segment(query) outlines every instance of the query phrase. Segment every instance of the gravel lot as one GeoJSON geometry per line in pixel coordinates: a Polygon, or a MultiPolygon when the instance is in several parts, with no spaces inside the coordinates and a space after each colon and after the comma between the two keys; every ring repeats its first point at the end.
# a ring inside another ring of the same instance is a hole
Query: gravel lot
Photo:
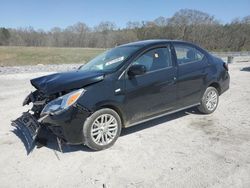
{"type": "Polygon", "coordinates": [[[33,89],[28,79],[49,73],[44,71],[67,70],[65,67],[52,69],[41,66],[32,67],[28,66],[7,71],[6,67],[0,67],[0,118],[1,122],[0,131],[0,187],[108,187],[200,187],[250,187],[250,71],[240,71],[245,67],[250,67],[250,62],[230,63],[231,83],[231,89],[221,96],[217,111],[211,115],[200,115],[193,109],[181,112],[130,128],[123,131],[121,136],[112,148],[98,152],[93,152],[83,146],[65,146],[65,153],[58,152],[54,138],[50,136],[50,141],[47,147],[36,149],[28,155],[22,142],[17,135],[13,133],[13,129],[10,125],[10,121],[16,118],[26,109],[21,104],[25,96],[33,89]]]}
{"type": "Polygon", "coordinates": [[[4,66],[0,67],[0,75],[10,74],[25,73],[35,73],[44,72],[59,71],[57,72],[64,71],[68,71],[70,70],[79,68],[82,65],[80,64],[69,64],[55,65],[57,64],[51,65],[47,65],[39,64],[34,66],[35,65],[17,66],[4,66]]]}

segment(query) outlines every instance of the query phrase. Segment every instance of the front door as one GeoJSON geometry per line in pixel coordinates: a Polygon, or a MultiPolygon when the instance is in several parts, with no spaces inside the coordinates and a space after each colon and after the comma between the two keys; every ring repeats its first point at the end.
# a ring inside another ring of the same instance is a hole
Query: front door
{"type": "Polygon", "coordinates": [[[126,74],[125,83],[126,90],[125,97],[125,109],[129,123],[132,124],[151,117],[171,110],[176,102],[176,85],[175,81],[177,72],[172,60],[171,50],[170,50],[169,46],[163,46],[165,47],[155,48],[147,51],[132,62],[131,66],[135,64],[141,64],[146,66],[146,74],[130,77],[126,74]]]}

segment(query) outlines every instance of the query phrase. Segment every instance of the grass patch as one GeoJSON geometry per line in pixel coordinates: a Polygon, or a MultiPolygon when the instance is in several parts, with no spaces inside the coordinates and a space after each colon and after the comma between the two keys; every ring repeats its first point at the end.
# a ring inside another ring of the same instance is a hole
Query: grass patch
{"type": "Polygon", "coordinates": [[[0,66],[19,66],[26,65],[49,64],[71,64],[76,63],[83,64],[87,62],[91,59],[99,54],[104,51],[104,49],[96,48],[67,48],[45,47],[2,47],[4,46],[0,47],[0,66]]]}

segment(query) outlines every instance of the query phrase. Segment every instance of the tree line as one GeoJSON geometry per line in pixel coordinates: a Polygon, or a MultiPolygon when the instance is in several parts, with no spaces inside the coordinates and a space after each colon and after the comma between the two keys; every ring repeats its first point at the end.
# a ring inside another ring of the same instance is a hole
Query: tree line
{"type": "Polygon", "coordinates": [[[122,44],[134,41],[150,39],[168,39],[183,40],[193,42],[209,50],[218,51],[237,51],[250,50],[250,15],[243,18],[234,19],[229,23],[223,24],[214,17],[207,13],[196,10],[186,9],[182,9],[169,18],[159,17],[152,21],[132,22],[128,22],[125,28],[119,28],[113,23],[108,21],[102,22],[98,25],[94,27],[90,27],[81,21],[64,29],[57,27],[52,28],[50,31],[36,30],[31,27],[23,28],[0,28],[0,45],[11,46],[38,46],[61,47],[87,47],[108,48],[122,44]]]}

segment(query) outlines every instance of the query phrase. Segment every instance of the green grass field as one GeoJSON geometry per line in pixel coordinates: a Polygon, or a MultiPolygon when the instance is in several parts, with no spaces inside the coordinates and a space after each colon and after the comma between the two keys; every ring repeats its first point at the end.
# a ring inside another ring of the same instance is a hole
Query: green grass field
{"type": "Polygon", "coordinates": [[[104,51],[104,49],[92,48],[66,48],[44,47],[7,47],[3,46],[1,47],[0,48],[0,66],[17,66],[26,65],[49,64],[65,64],[76,63],[83,64],[90,60],[90,59],[104,51]]]}

